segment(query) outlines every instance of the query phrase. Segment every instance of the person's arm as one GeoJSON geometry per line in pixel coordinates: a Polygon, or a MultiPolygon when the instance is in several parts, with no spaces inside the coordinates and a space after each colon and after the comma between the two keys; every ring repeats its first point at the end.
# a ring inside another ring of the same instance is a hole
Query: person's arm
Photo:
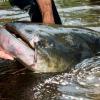
{"type": "Polygon", "coordinates": [[[48,24],[54,24],[55,23],[54,20],[52,8],[52,1],[50,0],[37,0],[39,6],[42,14],[43,19],[43,23],[48,24]]]}

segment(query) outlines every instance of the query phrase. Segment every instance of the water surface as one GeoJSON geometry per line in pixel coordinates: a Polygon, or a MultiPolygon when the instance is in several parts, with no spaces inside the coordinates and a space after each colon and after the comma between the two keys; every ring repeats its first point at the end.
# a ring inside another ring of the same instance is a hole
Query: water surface
{"type": "MultiPolygon", "coordinates": [[[[77,65],[75,69],[72,70],[72,72],[68,73],[41,74],[37,74],[32,72],[25,69],[22,65],[15,61],[15,62],[0,60],[0,100],[100,100],[100,56],[99,56],[84,60],[83,62],[77,65]]],[[[98,30],[99,32],[100,22],[100,5],[99,7],[100,2],[98,0],[92,1],[94,0],[55,0],[57,7],[63,23],[63,25],[70,26],[83,26],[98,30]]],[[[0,25],[2,25],[8,22],[25,20],[30,20],[28,15],[27,12],[22,11],[16,7],[12,8],[8,6],[0,5],[0,25]]]]}

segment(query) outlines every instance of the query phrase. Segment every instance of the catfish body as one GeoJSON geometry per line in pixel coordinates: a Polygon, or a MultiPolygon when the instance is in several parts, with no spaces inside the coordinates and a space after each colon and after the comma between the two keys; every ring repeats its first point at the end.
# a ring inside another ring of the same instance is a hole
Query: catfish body
{"type": "Polygon", "coordinates": [[[74,66],[81,61],[87,58],[89,58],[95,55],[99,50],[96,49],[100,47],[99,46],[100,34],[97,32],[83,28],[70,28],[63,26],[53,26],[37,24],[29,23],[17,22],[18,23],[10,23],[6,24],[6,29],[16,34],[20,37],[32,47],[36,51],[37,55],[37,61],[35,65],[37,69],[37,72],[61,72],[69,69],[74,66]]]}

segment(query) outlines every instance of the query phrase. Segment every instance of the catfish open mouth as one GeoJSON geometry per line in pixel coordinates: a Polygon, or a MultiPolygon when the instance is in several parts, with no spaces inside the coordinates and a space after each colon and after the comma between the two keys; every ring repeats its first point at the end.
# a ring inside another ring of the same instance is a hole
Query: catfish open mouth
{"type": "Polygon", "coordinates": [[[34,35],[37,33],[33,34],[29,34],[32,33],[30,30],[23,30],[23,29],[18,31],[15,26],[14,28],[13,26],[13,22],[12,24],[8,25],[10,24],[6,24],[5,27],[7,30],[8,31],[11,33],[16,35],[16,37],[19,37],[21,39],[27,44],[34,50],[35,50],[35,44],[38,44],[36,43],[40,41],[40,39],[38,35],[34,35]]]}
{"type": "Polygon", "coordinates": [[[33,60],[34,58],[33,63],[33,64],[29,66],[31,67],[35,67],[35,65],[37,62],[37,53],[36,46],[38,43],[40,39],[39,38],[39,37],[34,35],[30,41],[27,40],[26,37],[22,36],[24,37],[20,36],[22,34],[18,34],[18,30],[17,32],[13,27],[7,27],[6,25],[6,28],[10,33],[15,35],[16,38],[20,39],[20,41],[24,43],[24,44],[29,46],[34,52],[33,60]]]}
{"type": "Polygon", "coordinates": [[[36,49],[31,49],[27,44],[26,46],[26,42],[25,44],[21,39],[15,38],[17,37],[11,34],[6,30],[4,28],[0,28],[0,46],[2,46],[2,48],[11,54],[25,66],[29,69],[33,71],[35,71],[35,68],[34,68],[37,61],[37,54],[36,49]]]}

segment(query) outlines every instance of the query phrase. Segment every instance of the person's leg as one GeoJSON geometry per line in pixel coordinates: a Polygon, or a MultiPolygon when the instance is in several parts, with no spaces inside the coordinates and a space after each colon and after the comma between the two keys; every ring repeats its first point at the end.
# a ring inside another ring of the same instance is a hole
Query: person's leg
{"type": "Polygon", "coordinates": [[[31,5],[36,3],[34,3],[34,0],[33,0],[9,0],[11,5],[14,6],[20,7],[19,8],[24,10],[26,7],[28,10],[28,6],[30,8],[31,5]]]}
{"type": "Polygon", "coordinates": [[[41,23],[43,22],[42,18],[43,20],[42,15],[42,14],[39,7],[38,2],[37,4],[36,0],[34,0],[34,3],[36,4],[32,5],[31,6],[29,12],[30,17],[32,22],[41,23]]]}
{"type": "MultiPolygon", "coordinates": [[[[34,10],[34,7],[36,10],[38,9],[39,10],[38,13],[35,13],[35,14],[33,13],[34,15],[32,16],[32,22],[34,18],[34,16],[37,16],[37,19],[40,16],[40,18],[39,19],[43,20],[43,23],[48,23],[49,24],[49,23],[62,24],[59,14],[58,13],[57,9],[53,0],[36,0],[35,2],[37,1],[37,3],[39,6],[34,6],[33,10],[34,10]],[[38,7],[36,8],[36,7],[38,7]],[[39,9],[40,8],[40,10],[39,9]],[[43,15],[41,16],[41,15],[43,15]],[[38,8],[39,7],[39,8],[38,8]],[[41,11],[41,12],[40,12],[41,11]],[[42,18],[42,19],[41,19],[42,18]]],[[[32,12],[34,12],[34,11],[31,11],[31,14],[32,14],[32,12]]]]}
{"type": "Polygon", "coordinates": [[[53,12],[54,20],[56,24],[62,24],[61,20],[56,7],[54,1],[52,0],[52,6],[53,12]]]}
{"type": "Polygon", "coordinates": [[[42,23],[42,15],[39,7],[36,1],[37,0],[9,0],[12,6],[16,6],[23,10],[29,11],[28,12],[32,22],[41,23],[42,23]]]}
{"type": "MultiPolygon", "coordinates": [[[[47,9],[46,9],[46,6],[47,6],[47,8],[49,8],[50,11],[49,11],[50,12],[48,17],[48,14],[47,14],[45,19],[47,20],[47,22],[44,23],[49,23],[50,21],[48,21],[50,19],[52,23],[54,19],[55,24],[61,24],[61,21],[55,5],[53,0],[10,0],[10,2],[13,6],[18,6],[20,9],[27,10],[29,11],[29,14],[32,22],[39,22],[39,23],[42,23],[43,22],[43,16],[42,16],[43,15],[42,13],[44,9],[45,12],[47,9]],[[48,7],[48,4],[46,4],[46,2],[48,3],[48,2],[52,4],[49,4],[49,7],[48,7]],[[45,4],[45,8],[42,8],[44,5],[41,4],[45,4]],[[51,10],[53,11],[53,14],[51,13],[51,10]],[[53,18],[49,18],[49,16],[53,17],[53,18]],[[46,18],[49,18],[49,19],[46,19],[46,18]],[[50,13],[52,14],[51,16],[50,13]],[[41,12],[42,11],[42,12],[41,12]]],[[[45,21],[45,20],[44,21],[45,21]]]]}
{"type": "Polygon", "coordinates": [[[55,23],[54,20],[52,6],[52,1],[50,0],[37,0],[37,2],[41,11],[43,20],[44,25],[45,24],[54,24],[55,23]]]}

